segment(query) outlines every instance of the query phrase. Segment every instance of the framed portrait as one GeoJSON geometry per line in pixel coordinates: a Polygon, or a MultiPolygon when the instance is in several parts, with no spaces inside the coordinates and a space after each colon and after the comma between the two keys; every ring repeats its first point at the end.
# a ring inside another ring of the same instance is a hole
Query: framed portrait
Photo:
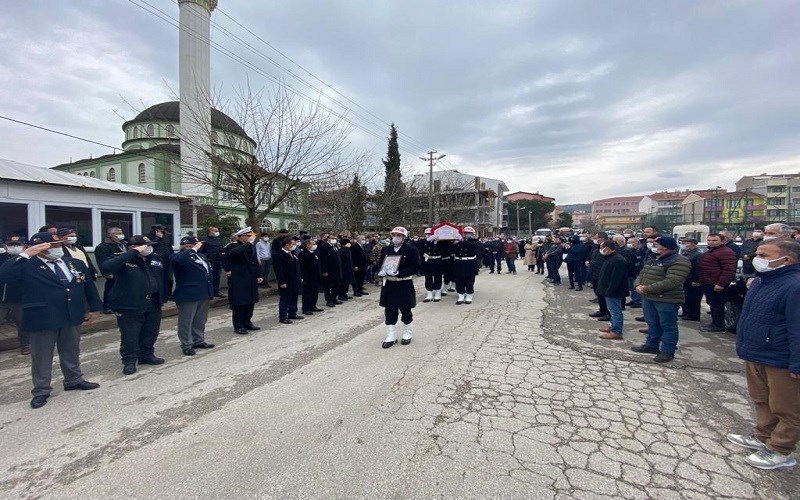
{"type": "Polygon", "coordinates": [[[397,273],[399,268],[401,257],[400,255],[393,255],[389,256],[385,256],[381,269],[387,275],[392,275],[397,273]]]}

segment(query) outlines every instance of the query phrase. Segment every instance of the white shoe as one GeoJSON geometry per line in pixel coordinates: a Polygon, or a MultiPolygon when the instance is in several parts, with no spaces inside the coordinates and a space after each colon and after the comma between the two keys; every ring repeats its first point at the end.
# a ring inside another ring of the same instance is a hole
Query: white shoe
{"type": "Polygon", "coordinates": [[[451,284],[448,289],[449,292],[453,292],[457,290],[456,289],[455,286],[451,284]]]}
{"type": "Polygon", "coordinates": [[[434,294],[433,300],[434,302],[438,302],[440,301],[443,294],[441,290],[436,290],[434,294]]]}
{"type": "Polygon", "coordinates": [[[442,296],[447,296],[447,288],[443,286],[439,291],[439,292],[441,295],[442,296]]]}
{"type": "Polygon", "coordinates": [[[767,448],[765,448],[746,457],[745,461],[752,466],[761,469],[769,470],[784,467],[792,467],[796,465],[796,460],[789,456],[781,454],[767,448]]]}
{"type": "Polygon", "coordinates": [[[427,291],[426,294],[425,298],[423,300],[424,303],[430,302],[433,298],[433,292],[431,291],[427,291]]]}
{"type": "Polygon", "coordinates": [[[396,325],[386,325],[386,336],[382,345],[382,348],[389,348],[393,346],[397,341],[396,329],[396,325]]]}
{"type": "Polygon", "coordinates": [[[403,345],[407,345],[411,342],[413,331],[413,322],[408,324],[404,325],[401,343],[403,345]]]}
{"type": "Polygon", "coordinates": [[[465,303],[467,304],[471,304],[473,300],[473,294],[466,294],[465,299],[465,303]]]}
{"type": "Polygon", "coordinates": [[[741,447],[756,450],[761,450],[766,448],[766,445],[755,437],[753,434],[748,435],[730,434],[730,433],[726,435],[728,441],[741,447]]]}
{"type": "Polygon", "coordinates": [[[456,303],[456,305],[460,305],[464,303],[465,297],[465,295],[463,294],[459,294],[456,303]]]}

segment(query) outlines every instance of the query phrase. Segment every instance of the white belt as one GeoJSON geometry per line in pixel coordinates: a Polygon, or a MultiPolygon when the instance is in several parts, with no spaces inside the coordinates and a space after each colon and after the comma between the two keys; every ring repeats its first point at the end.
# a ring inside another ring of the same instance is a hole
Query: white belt
{"type": "Polygon", "coordinates": [[[473,260],[477,257],[476,256],[466,257],[462,257],[454,256],[456,257],[452,257],[456,260],[473,260]]]}
{"type": "Polygon", "coordinates": [[[440,259],[443,257],[440,255],[428,255],[426,254],[425,256],[427,260],[436,259],[440,259]]]}
{"type": "Polygon", "coordinates": [[[412,280],[414,276],[411,276],[400,278],[392,276],[388,276],[384,277],[382,282],[382,286],[386,285],[387,281],[399,281],[412,280]]]}

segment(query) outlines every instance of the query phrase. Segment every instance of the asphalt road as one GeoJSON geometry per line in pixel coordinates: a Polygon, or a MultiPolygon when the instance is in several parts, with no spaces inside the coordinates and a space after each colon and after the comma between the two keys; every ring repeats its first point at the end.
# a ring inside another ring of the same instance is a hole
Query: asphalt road
{"type": "Polygon", "coordinates": [[[731,335],[698,334],[695,324],[681,325],[682,345],[674,362],[665,367],[627,349],[641,340],[632,310],[626,313],[625,341],[598,341],[598,323],[585,315],[592,311],[588,290],[581,293],[543,284],[540,276],[521,271],[518,275],[479,275],[474,304],[456,306],[453,293],[440,303],[419,304],[415,310],[415,337],[410,345],[381,350],[383,310],[377,304],[378,288],[367,287],[371,294],[291,325],[278,325],[273,297],[256,308],[256,323],[265,329],[244,337],[231,333],[229,310],[215,309],[209,321],[208,339],[219,347],[188,358],[180,353],[174,318],[165,319],[156,352],[167,359],[165,366],[143,367],[134,376],[122,376],[118,356],[118,332],[110,330],[84,336],[82,360],[87,379],[103,384],[98,391],[62,392],[60,375],[54,380],[54,393],[45,408],[29,409],[29,362],[14,351],[0,354],[0,377],[4,390],[0,396],[0,495],[4,498],[565,498],[770,498],[798,498],[800,479],[797,470],[757,471],[744,463],[745,452],[726,442],[725,432],[749,432],[751,413],[731,335]]]}

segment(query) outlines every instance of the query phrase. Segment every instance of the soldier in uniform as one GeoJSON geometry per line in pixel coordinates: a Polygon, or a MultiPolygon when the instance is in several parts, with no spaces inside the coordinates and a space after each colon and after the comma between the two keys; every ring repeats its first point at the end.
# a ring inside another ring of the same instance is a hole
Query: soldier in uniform
{"type": "Polygon", "coordinates": [[[426,295],[422,302],[426,303],[431,301],[438,302],[441,300],[442,292],[442,278],[443,274],[441,248],[442,246],[430,227],[424,230],[425,239],[421,245],[421,252],[423,256],[425,265],[424,266],[426,295]]]}
{"type": "Polygon", "coordinates": [[[30,334],[30,346],[33,384],[31,407],[35,409],[45,405],[51,393],[52,366],[54,347],[58,350],[60,366],[64,377],[64,390],[94,390],[100,385],[85,380],[79,363],[80,325],[90,323],[103,307],[93,281],[88,276],[89,270],[81,261],[65,257],[57,235],[46,232],[34,234],[28,247],[17,257],[0,266],[0,281],[26,284],[21,287],[22,329],[30,334]]]}
{"type": "Polygon", "coordinates": [[[108,295],[108,306],[115,312],[121,335],[120,351],[124,376],[136,373],[136,364],[161,365],[165,359],[154,356],[154,346],[160,330],[162,314],[162,306],[167,298],[167,282],[165,266],[161,259],[153,250],[152,243],[146,236],[134,235],[128,240],[128,248],[124,253],[110,258],[101,265],[101,272],[114,275],[114,283],[108,295]]]}
{"type": "Polygon", "coordinates": [[[413,276],[419,271],[420,261],[419,251],[406,241],[408,233],[404,227],[394,227],[391,232],[392,241],[389,245],[381,250],[380,270],[378,274],[383,280],[379,304],[385,308],[386,335],[382,348],[391,348],[397,341],[396,323],[400,314],[404,326],[401,344],[406,345],[411,342],[413,331],[412,323],[413,319],[412,310],[416,304],[416,294],[413,282],[413,276]],[[391,269],[387,269],[386,258],[400,256],[398,265],[391,269]]]}
{"type": "MultiPolygon", "coordinates": [[[[120,254],[126,251],[125,236],[121,228],[115,227],[110,227],[106,229],[106,240],[95,247],[95,258],[98,268],[102,269],[103,263],[114,255],[120,254]]],[[[106,280],[104,286],[103,299],[103,311],[106,313],[112,313],[107,303],[110,290],[113,285],[114,276],[109,274],[103,274],[106,280]]]]}
{"type": "Polygon", "coordinates": [[[196,355],[196,349],[209,349],[216,346],[205,341],[205,328],[209,309],[214,293],[213,265],[200,251],[204,243],[193,236],[186,236],[180,240],[180,252],[172,257],[171,264],[175,281],[174,298],[178,311],[178,334],[183,354],[189,356],[196,355]]]}
{"type": "Polygon", "coordinates": [[[441,296],[446,296],[448,292],[456,291],[455,286],[453,250],[454,241],[449,240],[438,241],[440,255],[442,256],[441,263],[443,278],[443,284],[441,288],[441,296]]]}
{"type": "Polygon", "coordinates": [[[467,304],[471,304],[473,300],[475,278],[479,268],[479,264],[476,260],[480,254],[480,242],[474,239],[475,231],[471,226],[466,226],[463,231],[463,238],[459,234],[453,248],[454,271],[456,286],[456,290],[458,294],[456,305],[467,304]]]}
{"type": "Polygon", "coordinates": [[[259,275],[259,263],[257,258],[254,244],[256,236],[249,226],[234,233],[235,241],[225,247],[223,266],[228,274],[228,292],[229,304],[232,311],[232,320],[235,333],[242,335],[246,334],[250,331],[260,330],[260,328],[252,324],[252,318],[255,304],[259,301],[258,286],[263,280],[259,275]]]}

